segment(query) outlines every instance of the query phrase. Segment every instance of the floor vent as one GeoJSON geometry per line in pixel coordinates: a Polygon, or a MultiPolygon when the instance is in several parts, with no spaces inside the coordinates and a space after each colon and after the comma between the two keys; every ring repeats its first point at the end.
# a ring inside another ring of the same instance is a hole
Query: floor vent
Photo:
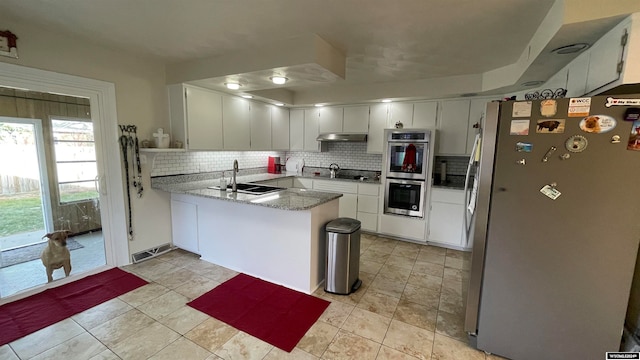
{"type": "Polygon", "coordinates": [[[167,252],[171,250],[171,244],[165,244],[151,249],[150,249],[139,252],[132,255],[132,259],[133,263],[137,263],[157,256],[167,252]]]}

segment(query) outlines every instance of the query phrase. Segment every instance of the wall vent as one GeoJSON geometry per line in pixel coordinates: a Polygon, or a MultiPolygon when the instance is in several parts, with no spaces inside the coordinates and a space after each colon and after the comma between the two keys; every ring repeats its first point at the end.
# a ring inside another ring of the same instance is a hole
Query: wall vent
{"type": "Polygon", "coordinates": [[[137,263],[157,256],[167,252],[171,250],[171,244],[165,244],[160,246],[139,252],[132,255],[132,259],[133,263],[137,263]]]}

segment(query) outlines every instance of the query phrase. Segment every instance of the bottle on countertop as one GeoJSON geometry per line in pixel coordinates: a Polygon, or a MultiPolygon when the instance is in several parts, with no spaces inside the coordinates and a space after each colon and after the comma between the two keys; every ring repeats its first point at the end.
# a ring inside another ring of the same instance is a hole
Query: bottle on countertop
{"type": "Polygon", "coordinates": [[[447,163],[446,161],[442,161],[440,165],[440,184],[442,185],[446,184],[447,170],[447,163]]]}
{"type": "Polygon", "coordinates": [[[226,191],[227,185],[227,184],[226,180],[224,176],[224,172],[223,170],[221,178],[219,180],[219,186],[221,191],[226,191]]]}

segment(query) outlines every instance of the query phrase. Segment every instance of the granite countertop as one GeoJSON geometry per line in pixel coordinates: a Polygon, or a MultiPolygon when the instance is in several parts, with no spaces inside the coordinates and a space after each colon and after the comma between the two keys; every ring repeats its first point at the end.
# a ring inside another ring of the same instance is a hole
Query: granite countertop
{"type": "MultiPolygon", "coordinates": [[[[219,184],[219,179],[207,179],[202,174],[184,175],[152,178],[151,187],[157,189],[173,193],[192,195],[227,201],[249,204],[287,210],[307,210],[343,196],[339,193],[320,192],[302,189],[286,189],[281,191],[258,195],[242,193],[234,193],[230,191],[223,191],[207,188],[219,184]]],[[[238,176],[236,178],[236,183],[246,183],[262,181],[292,176],[291,174],[278,174],[261,173],[238,176]]]]}

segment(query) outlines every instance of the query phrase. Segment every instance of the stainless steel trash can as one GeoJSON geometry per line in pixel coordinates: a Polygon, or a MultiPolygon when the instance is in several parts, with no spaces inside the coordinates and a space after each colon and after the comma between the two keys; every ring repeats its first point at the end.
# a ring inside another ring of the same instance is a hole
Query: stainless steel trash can
{"type": "Polygon", "coordinates": [[[351,218],[338,218],[326,224],[325,228],[326,232],[327,250],[325,265],[325,285],[324,290],[331,293],[347,295],[357,290],[361,284],[359,277],[360,235],[361,222],[351,218]]]}

